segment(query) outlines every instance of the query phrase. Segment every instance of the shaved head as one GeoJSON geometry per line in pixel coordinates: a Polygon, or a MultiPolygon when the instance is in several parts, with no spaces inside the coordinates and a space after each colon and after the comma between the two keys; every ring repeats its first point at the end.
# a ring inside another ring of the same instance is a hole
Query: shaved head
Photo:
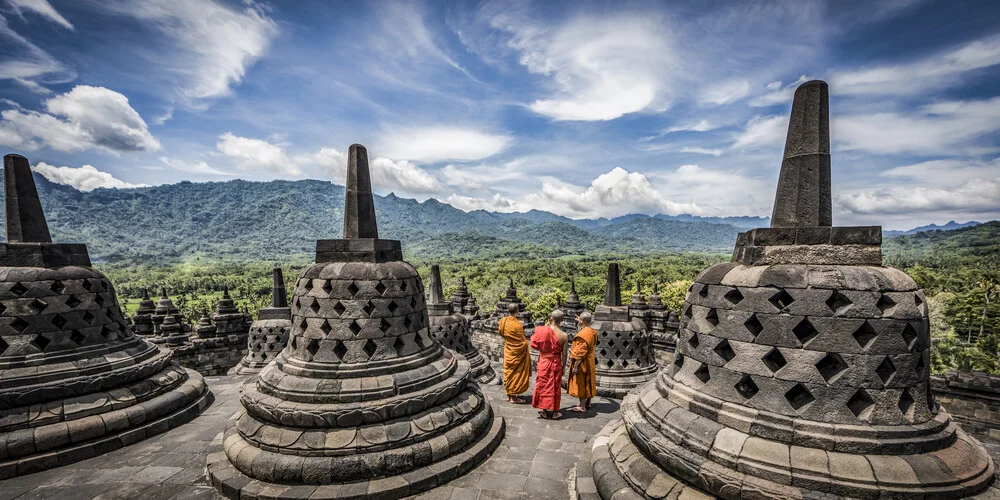
{"type": "Polygon", "coordinates": [[[508,313],[511,315],[516,315],[519,311],[519,305],[516,303],[509,303],[507,309],[508,313]]]}
{"type": "Polygon", "coordinates": [[[577,317],[584,326],[590,326],[593,318],[592,313],[588,311],[584,311],[577,317]]]}

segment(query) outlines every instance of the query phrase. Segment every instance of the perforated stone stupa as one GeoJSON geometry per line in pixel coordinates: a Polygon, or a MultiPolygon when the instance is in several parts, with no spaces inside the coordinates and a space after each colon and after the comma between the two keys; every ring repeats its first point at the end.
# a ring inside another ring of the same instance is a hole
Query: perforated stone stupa
{"type": "Polygon", "coordinates": [[[830,172],[827,83],[810,80],[796,89],[771,226],[739,234],[732,262],[714,265],[700,274],[686,297],[675,360],[657,379],[622,401],[622,423],[606,428],[593,453],[598,488],[603,498],[637,498],[617,491],[628,488],[649,499],[694,489],[724,498],[957,498],[984,490],[993,480],[994,465],[981,445],[961,430],[935,401],[929,386],[928,316],[924,294],[905,272],[882,266],[880,227],[831,227],[830,172]]]}
{"type": "Polygon", "coordinates": [[[288,305],[282,270],[278,267],[274,267],[272,274],[273,279],[271,307],[261,308],[258,312],[258,319],[251,324],[248,339],[248,352],[238,365],[232,369],[232,374],[241,375],[251,375],[256,374],[276,357],[278,353],[285,348],[291,329],[291,309],[288,305]]]}
{"type": "Polygon", "coordinates": [[[505,424],[495,414],[473,378],[468,361],[444,348],[430,335],[422,281],[413,266],[403,260],[399,241],[379,239],[365,147],[353,144],[349,149],[344,218],[344,239],[317,241],[316,263],[302,271],[293,292],[291,337],[286,348],[241,390],[242,411],[236,414],[207,462],[212,483],[228,498],[251,498],[266,490],[287,498],[398,498],[432,488],[469,470],[487,458],[502,438],[505,424]]]}
{"type": "Polygon", "coordinates": [[[469,321],[479,319],[479,313],[480,307],[477,305],[476,300],[470,293],[467,286],[465,277],[462,277],[459,285],[450,298],[454,312],[464,315],[469,321]]]}
{"type": "Polygon", "coordinates": [[[111,284],[103,274],[92,269],[86,245],[52,243],[27,158],[17,155],[4,156],[7,242],[0,244],[0,440],[0,480],[85,459],[135,442],[177,426],[196,416],[208,405],[210,394],[201,376],[172,363],[170,352],[161,350],[130,332],[111,284]]]}
{"type": "Polygon", "coordinates": [[[595,347],[595,357],[598,395],[621,398],[631,390],[648,382],[655,374],[657,370],[650,342],[650,336],[643,321],[630,315],[630,307],[621,305],[619,270],[617,263],[610,263],[608,270],[605,303],[597,306],[594,312],[592,326],[597,332],[597,343],[595,347]]]}
{"type": "Polygon", "coordinates": [[[430,300],[427,306],[430,325],[430,332],[436,341],[445,347],[463,356],[470,364],[473,376],[482,384],[494,383],[497,379],[497,374],[490,364],[479,352],[470,340],[471,329],[469,320],[463,315],[453,311],[453,303],[444,299],[439,265],[431,265],[431,275],[430,300]]]}

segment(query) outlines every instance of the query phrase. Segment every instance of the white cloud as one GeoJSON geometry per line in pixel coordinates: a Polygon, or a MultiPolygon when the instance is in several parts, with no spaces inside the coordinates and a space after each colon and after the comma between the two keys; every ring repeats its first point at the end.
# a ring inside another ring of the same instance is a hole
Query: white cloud
{"type": "Polygon", "coordinates": [[[389,157],[421,162],[434,162],[450,160],[461,161],[475,161],[492,156],[503,150],[511,140],[508,136],[491,134],[464,128],[436,126],[438,127],[419,127],[389,131],[378,143],[378,151],[389,157]]]}
{"type": "Polygon", "coordinates": [[[54,58],[48,53],[14,31],[9,26],[6,19],[0,14],[0,44],[10,47],[4,51],[4,57],[0,62],[0,79],[11,79],[24,85],[36,92],[43,93],[41,85],[35,81],[40,79],[47,83],[65,83],[76,78],[76,73],[54,58]]]}
{"type": "MultiPolygon", "coordinates": [[[[226,176],[234,176],[235,174],[218,169],[209,165],[203,160],[192,161],[160,156],[159,160],[170,168],[177,171],[199,174],[226,176]]],[[[162,168],[157,166],[155,167],[146,167],[151,170],[159,170],[162,168]]]]}
{"type": "MultiPolygon", "coordinates": [[[[410,194],[415,195],[440,193],[443,188],[442,183],[432,174],[418,165],[406,160],[395,161],[384,157],[369,158],[369,168],[373,190],[380,192],[392,191],[402,194],[410,194]]],[[[326,171],[334,182],[341,184],[345,183],[347,168],[347,152],[343,152],[333,148],[321,148],[318,152],[308,155],[297,157],[299,161],[320,166],[326,171]]]]}
{"type": "Polygon", "coordinates": [[[872,95],[891,94],[912,94],[953,84],[967,72],[1000,64],[1000,35],[994,35],[983,39],[970,42],[958,47],[906,63],[837,72],[830,79],[830,84],[840,94],[868,94],[872,95]]]}
{"type": "Polygon", "coordinates": [[[719,127],[703,119],[697,122],[689,123],[684,124],[667,128],[661,131],[661,135],[675,132],[686,131],[703,132],[711,130],[719,127]]]}
{"type": "Polygon", "coordinates": [[[67,29],[72,30],[74,29],[73,25],[54,9],[47,0],[7,0],[19,11],[22,9],[29,10],[44,17],[53,22],[62,26],[67,29]]]}
{"type": "Polygon", "coordinates": [[[777,144],[781,144],[786,135],[788,120],[788,116],[776,115],[769,116],[756,116],[750,119],[745,126],[743,131],[739,133],[736,137],[732,147],[736,149],[752,149],[764,146],[771,146],[777,144]]]}
{"type": "Polygon", "coordinates": [[[147,186],[144,184],[134,184],[123,181],[106,172],[102,172],[90,165],[84,165],[78,168],[62,166],[53,166],[43,162],[39,162],[31,168],[52,182],[68,185],[82,191],[90,191],[97,188],[133,188],[147,186]]]}
{"type": "Polygon", "coordinates": [[[857,214],[910,214],[914,212],[927,213],[945,211],[959,211],[969,214],[994,213],[998,211],[997,200],[1000,200],[1000,177],[988,179],[972,179],[952,188],[914,186],[896,186],[839,195],[837,199],[839,206],[849,212],[857,214]]]}
{"type": "Polygon", "coordinates": [[[59,151],[72,152],[95,148],[99,148],[113,153],[133,151],[156,151],[162,148],[159,142],[148,130],[147,124],[131,106],[124,95],[106,88],[80,85],[68,92],[48,99],[43,103],[48,113],[16,109],[0,112],[0,144],[30,150],[46,146],[59,151]]]}
{"type": "Polygon", "coordinates": [[[709,168],[694,164],[684,164],[671,171],[663,171],[651,176],[651,180],[656,182],[661,192],[668,193],[673,200],[697,205],[700,211],[691,213],[703,215],[769,215],[771,211],[775,187],[769,179],[750,175],[743,169],[730,167],[724,168],[709,168]]]}
{"type": "Polygon", "coordinates": [[[167,36],[174,44],[174,49],[163,52],[172,58],[161,62],[170,67],[170,73],[179,91],[181,100],[188,105],[196,108],[205,106],[205,100],[229,95],[233,86],[241,83],[249,67],[264,55],[278,31],[277,25],[264,11],[251,0],[243,0],[244,8],[234,8],[212,0],[146,0],[139,2],[128,2],[119,0],[99,3],[103,8],[144,21],[167,36]]]}
{"type": "Polygon", "coordinates": [[[216,146],[217,150],[226,156],[234,159],[238,168],[245,171],[284,174],[297,176],[302,174],[302,170],[287,157],[283,147],[264,140],[236,136],[228,132],[219,136],[216,146]]]}
{"type": "Polygon", "coordinates": [[[463,196],[456,193],[443,200],[447,203],[461,210],[467,211],[482,210],[500,212],[511,212],[515,211],[516,201],[503,197],[498,193],[494,193],[493,197],[483,198],[479,198],[463,196]]]}
{"type": "Polygon", "coordinates": [[[765,86],[771,92],[755,97],[749,101],[749,105],[753,107],[764,107],[776,105],[791,105],[796,88],[803,83],[815,79],[814,77],[801,75],[798,79],[783,87],[780,81],[773,81],[765,86]]]}
{"type": "Polygon", "coordinates": [[[744,79],[726,82],[704,89],[698,99],[700,104],[725,105],[740,100],[750,93],[750,83],[744,79]]]}
{"type": "Polygon", "coordinates": [[[777,90],[781,88],[782,82],[780,81],[772,81],[766,85],[766,89],[773,91],[777,90]]]}
{"type": "Polygon", "coordinates": [[[950,159],[933,160],[914,164],[895,167],[881,173],[881,176],[911,181],[933,186],[952,185],[956,183],[963,183],[969,180],[991,178],[1000,173],[1000,157],[989,161],[950,159]]]}
{"type": "Polygon", "coordinates": [[[715,156],[719,156],[724,152],[720,149],[712,149],[697,147],[682,147],[678,152],[684,153],[701,154],[715,156]]]}

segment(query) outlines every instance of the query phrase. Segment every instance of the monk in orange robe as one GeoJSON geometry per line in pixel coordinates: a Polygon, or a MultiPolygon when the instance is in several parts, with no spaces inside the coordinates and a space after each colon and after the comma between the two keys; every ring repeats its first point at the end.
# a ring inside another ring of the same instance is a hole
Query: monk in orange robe
{"type": "Polygon", "coordinates": [[[521,321],[515,316],[519,310],[518,304],[512,302],[508,307],[508,315],[500,320],[499,327],[499,333],[504,341],[504,368],[503,381],[509,403],[521,404],[525,402],[518,395],[526,391],[530,385],[531,367],[531,360],[529,355],[528,344],[521,321]]]}
{"type": "Polygon", "coordinates": [[[585,311],[577,317],[577,321],[581,328],[574,338],[570,351],[571,363],[567,388],[570,395],[579,398],[580,404],[569,410],[575,412],[587,412],[591,407],[591,399],[596,396],[596,381],[595,348],[597,341],[597,333],[591,326],[592,316],[590,312],[585,311]]]}
{"type": "Polygon", "coordinates": [[[540,352],[532,400],[532,406],[539,409],[539,418],[548,419],[557,419],[561,417],[560,408],[562,387],[561,386],[568,336],[558,327],[566,315],[560,310],[556,309],[551,313],[547,324],[535,327],[530,343],[531,348],[540,352]]]}

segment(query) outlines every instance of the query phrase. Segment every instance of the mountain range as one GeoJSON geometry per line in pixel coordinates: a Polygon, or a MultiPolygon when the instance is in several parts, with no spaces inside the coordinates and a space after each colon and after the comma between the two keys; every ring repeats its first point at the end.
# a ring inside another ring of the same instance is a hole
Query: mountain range
{"type": "MultiPolygon", "coordinates": [[[[281,260],[313,254],[316,239],[341,237],[344,188],[327,181],[312,180],[253,182],[240,180],[202,183],[189,182],[131,189],[96,189],[87,193],[34,175],[54,242],[87,242],[93,261],[151,263],[176,261],[199,257],[225,259],[281,260]]],[[[614,218],[575,220],[536,209],[525,213],[466,212],[431,198],[423,202],[391,195],[374,197],[381,237],[403,240],[407,255],[456,259],[480,257],[555,257],[563,255],[603,253],[632,254],[669,251],[730,252],[737,233],[753,227],[767,227],[768,217],[701,217],[689,215],[630,215],[614,218]]]]}

